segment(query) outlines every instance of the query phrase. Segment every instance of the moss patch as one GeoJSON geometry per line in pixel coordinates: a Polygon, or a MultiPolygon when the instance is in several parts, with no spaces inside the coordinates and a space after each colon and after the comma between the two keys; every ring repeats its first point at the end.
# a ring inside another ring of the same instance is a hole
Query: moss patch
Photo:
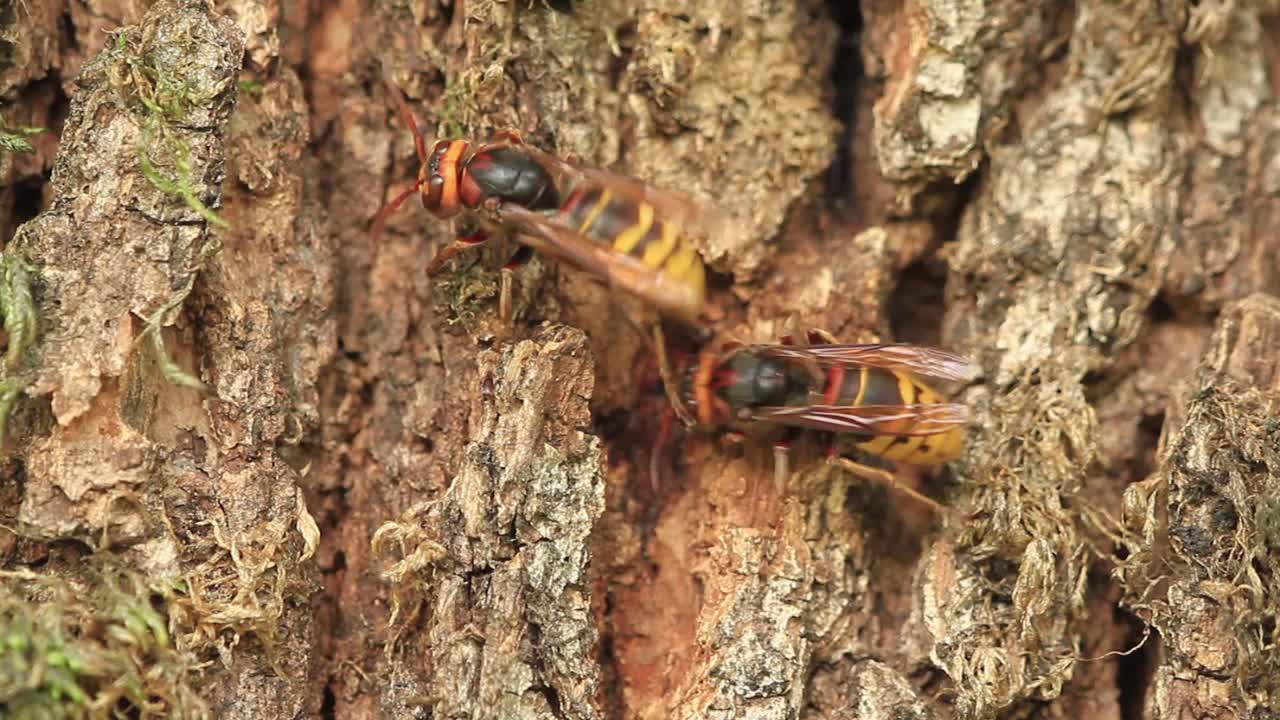
{"type": "Polygon", "coordinates": [[[27,263],[19,251],[10,250],[0,254],[0,312],[3,316],[4,327],[8,337],[8,346],[0,367],[0,447],[3,447],[8,420],[18,399],[30,382],[19,374],[27,353],[34,343],[37,331],[37,317],[31,289],[31,278],[34,268],[27,263]]]}
{"type": "Polygon", "coordinates": [[[195,690],[197,663],[195,657],[173,645],[168,607],[179,586],[148,581],[139,574],[107,563],[99,569],[87,563],[84,576],[72,581],[25,571],[4,573],[0,588],[0,715],[15,720],[64,717],[207,718],[210,712],[195,690]]]}
{"type": "Polygon", "coordinates": [[[6,151],[12,153],[19,153],[30,154],[35,152],[35,148],[27,138],[47,132],[47,129],[39,127],[26,127],[20,126],[12,127],[4,120],[0,118],[0,151],[6,151]]]}
{"type": "MultiPolygon", "coordinates": [[[[184,38],[193,45],[190,53],[183,53],[183,43],[171,44],[153,42],[148,35],[131,29],[118,33],[112,48],[111,82],[122,102],[139,116],[140,131],[137,147],[139,169],[150,184],[163,193],[180,200],[209,225],[227,230],[231,224],[207,205],[202,198],[205,190],[193,167],[191,147],[186,138],[186,126],[197,121],[198,110],[215,104],[229,89],[198,70],[184,54],[197,59],[200,39],[194,31],[184,38]]],[[[150,340],[158,367],[166,379],[173,384],[205,390],[205,384],[174,362],[160,330],[179,310],[191,291],[197,273],[221,246],[211,235],[188,275],[187,281],[162,308],[149,317],[142,337],[150,340]]],[[[253,80],[237,86],[247,91],[254,91],[253,80]]]]}

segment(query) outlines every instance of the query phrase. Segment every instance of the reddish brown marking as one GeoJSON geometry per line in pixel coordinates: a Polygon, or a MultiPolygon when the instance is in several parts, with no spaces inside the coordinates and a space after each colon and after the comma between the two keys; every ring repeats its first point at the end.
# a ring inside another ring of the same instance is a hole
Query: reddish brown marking
{"type": "Polygon", "coordinates": [[[715,404],[715,412],[713,413],[713,417],[729,418],[733,416],[733,409],[729,406],[728,402],[718,397],[713,397],[713,401],[715,404]]]}
{"type": "Polygon", "coordinates": [[[519,245],[516,250],[502,268],[509,270],[514,270],[526,265],[533,255],[532,248],[527,245],[519,245]]]}
{"type": "Polygon", "coordinates": [[[836,402],[844,381],[846,369],[844,365],[837,365],[830,368],[828,375],[828,384],[824,394],[823,401],[825,405],[834,405],[836,402]]]}
{"type": "Polygon", "coordinates": [[[699,423],[708,426],[714,425],[714,415],[715,409],[713,405],[714,400],[711,388],[711,377],[715,369],[716,357],[711,353],[702,353],[699,360],[699,365],[694,378],[694,388],[696,409],[699,423]]]}
{"type": "Polygon", "coordinates": [[[459,185],[459,193],[462,205],[469,208],[477,208],[484,199],[484,192],[469,171],[461,174],[459,185]]]}
{"type": "Polygon", "coordinates": [[[731,370],[720,370],[713,373],[712,386],[715,390],[731,386],[738,380],[738,372],[731,370]]]}
{"type": "Polygon", "coordinates": [[[586,191],[574,191],[569,197],[568,197],[559,210],[559,214],[564,221],[571,223],[571,219],[586,195],[586,191]]]}

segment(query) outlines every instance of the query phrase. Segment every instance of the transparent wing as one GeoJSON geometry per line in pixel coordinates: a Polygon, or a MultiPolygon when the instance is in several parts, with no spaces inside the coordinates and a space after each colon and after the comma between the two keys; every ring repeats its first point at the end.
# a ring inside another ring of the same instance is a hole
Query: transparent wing
{"type": "Polygon", "coordinates": [[[523,242],[542,252],[592,275],[609,286],[619,288],[636,296],[665,314],[672,315],[696,323],[703,309],[703,299],[696,289],[609,247],[585,237],[541,213],[513,205],[503,205],[497,210],[498,218],[514,227],[523,242]]]}
{"type": "Polygon", "coordinates": [[[841,344],[804,346],[776,345],[761,346],[764,352],[775,357],[815,363],[822,366],[847,365],[862,367],[876,367],[907,372],[912,374],[937,378],[948,381],[962,382],[970,380],[976,375],[977,367],[966,358],[939,349],[902,343],[880,343],[876,344],[841,344]]]}
{"type": "Polygon", "coordinates": [[[585,183],[606,188],[616,195],[652,205],[658,215],[665,221],[674,223],[687,233],[699,234],[709,241],[725,237],[735,231],[733,217],[722,209],[710,203],[700,201],[688,194],[673,190],[658,188],[636,178],[601,169],[582,166],[529,146],[520,146],[522,150],[554,172],[568,178],[574,183],[585,183]]]}
{"type": "Polygon", "coordinates": [[[788,407],[763,407],[753,411],[752,419],[767,421],[784,425],[833,432],[856,433],[872,435],[923,436],[940,434],[968,424],[970,420],[969,407],[958,403],[844,406],[842,405],[819,405],[788,407]]]}

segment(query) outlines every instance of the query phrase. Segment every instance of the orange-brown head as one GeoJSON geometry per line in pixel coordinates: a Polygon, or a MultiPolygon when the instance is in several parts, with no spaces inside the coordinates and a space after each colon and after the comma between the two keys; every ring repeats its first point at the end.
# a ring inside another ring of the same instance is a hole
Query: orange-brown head
{"type": "Polygon", "coordinates": [[[422,203],[425,209],[441,219],[448,219],[459,213],[464,206],[462,199],[462,187],[464,162],[471,144],[464,140],[440,140],[435,144],[426,161],[420,168],[418,182],[420,187],[422,203]]]}
{"type": "Polygon", "coordinates": [[[478,209],[488,198],[494,198],[533,210],[553,209],[559,206],[560,197],[551,173],[534,159],[516,147],[498,144],[476,146],[464,140],[442,140],[437,142],[421,167],[418,180],[424,207],[441,219],[449,219],[464,209],[478,209]]]}

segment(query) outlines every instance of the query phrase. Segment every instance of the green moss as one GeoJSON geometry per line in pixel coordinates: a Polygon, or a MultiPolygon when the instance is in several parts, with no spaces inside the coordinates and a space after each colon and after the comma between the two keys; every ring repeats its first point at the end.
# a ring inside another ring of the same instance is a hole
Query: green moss
{"type": "Polygon", "coordinates": [[[186,72],[189,68],[161,56],[143,40],[137,39],[141,34],[134,27],[117,32],[111,51],[112,55],[111,83],[127,103],[134,105],[135,110],[143,114],[160,116],[168,122],[181,121],[189,116],[191,109],[211,103],[222,88],[213,86],[201,86],[199,72],[186,72]]]}
{"type": "Polygon", "coordinates": [[[191,178],[193,174],[190,162],[190,151],[186,142],[175,135],[168,134],[168,148],[174,159],[177,175],[171,179],[161,172],[152,162],[149,149],[155,133],[164,133],[164,126],[157,115],[152,115],[145,122],[138,146],[138,156],[142,172],[151,184],[162,192],[180,198],[194,211],[208,222],[219,227],[226,228],[231,227],[228,222],[205,205],[200,199],[191,178]]]}
{"type": "Polygon", "coordinates": [[[8,421],[16,404],[26,387],[26,382],[15,378],[6,378],[0,381],[0,448],[4,448],[8,421]]]}
{"type": "Polygon", "coordinates": [[[206,221],[220,227],[227,228],[230,224],[203,203],[195,186],[190,159],[190,147],[178,133],[172,131],[172,124],[186,120],[194,108],[211,103],[216,95],[216,88],[201,88],[191,75],[179,77],[167,63],[160,62],[153,54],[137,46],[129,30],[117,33],[112,50],[114,63],[110,71],[111,82],[125,103],[131,105],[142,117],[140,124],[142,129],[137,150],[141,171],[151,184],[164,193],[179,198],[206,221]],[[161,144],[174,164],[172,176],[158,168],[153,159],[153,148],[161,144]]]}
{"type": "Polygon", "coordinates": [[[457,138],[464,137],[466,133],[466,123],[464,117],[466,113],[466,105],[472,93],[471,83],[467,81],[465,73],[463,78],[450,83],[446,86],[441,99],[437,116],[438,120],[437,127],[440,138],[457,138]]]}
{"type": "Polygon", "coordinates": [[[169,353],[160,328],[156,328],[150,335],[156,362],[162,374],[170,383],[181,386],[189,387],[203,392],[207,390],[207,386],[200,380],[186,371],[174,361],[169,353]]]}
{"type": "Polygon", "coordinates": [[[139,343],[146,339],[150,340],[157,365],[162,374],[170,383],[196,389],[202,392],[207,391],[207,386],[197,378],[186,371],[174,361],[163,338],[163,328],[167,317],[173,312],[180,308],[192,291],[198,269],[203,268],[208,259],[220,248],[220,244],[215,238],[206,243],[197,259],[195,267],[188,275],[185,285],[178,289],[165,305],[152,314],[147,320],[146,326],[138,338],[139,343]]]}
{"type": "Polygon", "coordinates": [[[35,148],[27,138],[46,132],[47,129],[39,127],[11,127],[4,120],[0,119],[0,151],[6,151],[12,153],[19,153],[30,154],[35,152],[35,148]]]}
{"type": "Polygon", "coordinates": [[[0,253],[0,312],[4,317],[4,327],[8,336],[9,345],[4,358],[3,367],[7,374],[17,369],[34,341],[37,329],[37,320],[31,288],[31,274],[34,270],[18,252],[0,253]]]}
{"type": "Polygon", "coordinates": [[[105,567],[90,569],[83,578],[72,580],[26,572],[5,572],[0,587],[0,716],[16,719],[100,717],[177,718],[208,718],[209,709],[195,691],[197,662],[193,655],[175,647],[169,628],[169,609],[176,590],[171,583],[152,584],[140,575],[107,561],[105,567]]]}
{"type": "Polygon", "coordinates": [[[3,447],[9,417],[29,382],[19,374],[29,348],[34,344],[37,331],[37,317],[31,289],[31,275],[34,270],[17,251],[11,250],[0,254],[0,312],[3,316],[4,327],[8,337],[8,347],[0,367],[0,448],[3,447]]]}
{"type": "MultiPolygon", "coordinates": [[[[187,120],[195,109],[210,104],[225,88],[205,77],[181,54],[159,52],[135,29],[126,29],[116,34],[112,50],[111,81],[122,101],[139,115],[140,134],[137,146],[139,169],[150,184],[161,192],[180,200],[207,223],[220,228],[230,228],[229,222],[201,200],[202,187],[191,159],[191,147],[177,125],[187,120]]],[[[203,390],[207,388],[200,380],[184,370],[173,360],[164,341],[161,329],[172,311],[179,307],[189,294],[196,275],[219,246],[216,239],[210,239],[197,262],[190,269],[185,287],[177,291],[164,306],[150,317],[139,341],[150,339],[157,367],[170,383],[203,390]]],[[[262,83],[249,78],[238,83],[238,88],[245,92],[261,92],[262,83]]]]}

